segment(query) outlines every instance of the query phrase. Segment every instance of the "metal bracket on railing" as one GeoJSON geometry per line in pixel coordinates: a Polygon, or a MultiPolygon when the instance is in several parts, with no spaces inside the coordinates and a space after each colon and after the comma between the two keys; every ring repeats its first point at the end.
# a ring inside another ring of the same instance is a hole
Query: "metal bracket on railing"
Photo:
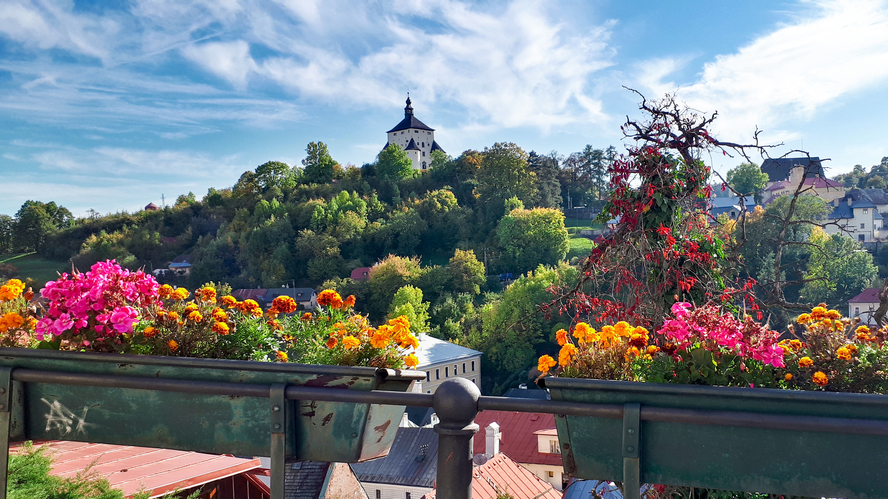
{"type": "Polygon", "coordinates": [[[5,499],[7,490],[8,459],[11,418],[11,406],[13,386],[12,385],[12,367],[0,367],[0,499],[5,499]]]}
{"type": "Polygon", "coordinates": [[[640,403],[628,403],[624,405],[623,416],[622,452],[623,458],[623,498],[628,499],[639,499],[640,495],[640,447],[641,435],[640,412],[640,403]]]}
{"type": "Polygon", "coordinates": [[[287,421],[286,413],[287,403],[285,396],[286,384],[272,384],[270,390],[270,407],[271,441],[270,453],[271,465],[270,475],[271,487],[271,499],[284,499],[286,449],[287,421]]]}

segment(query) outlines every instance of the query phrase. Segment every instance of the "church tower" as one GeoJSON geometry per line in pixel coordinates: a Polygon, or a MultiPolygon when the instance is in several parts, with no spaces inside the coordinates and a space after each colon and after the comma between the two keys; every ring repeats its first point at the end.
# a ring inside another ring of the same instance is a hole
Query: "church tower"
{"type": "Polygon", "coordinates": [[[437,150],[444,152],[434,139],[434,130],[426,125],[415,117],[411,99],[407,96],[404,119],[393,128],[387,132],[388,139],[386,147],[392,144],[396,144],[405,151],[413,163],[413,169],[425,170],[431,166],[431,152],[437,150]]]}

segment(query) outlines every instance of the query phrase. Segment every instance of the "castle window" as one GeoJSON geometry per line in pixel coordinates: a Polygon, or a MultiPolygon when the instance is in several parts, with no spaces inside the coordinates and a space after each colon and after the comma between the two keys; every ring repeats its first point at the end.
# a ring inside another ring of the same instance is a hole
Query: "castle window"
{"type": "Polygon", "coordinates": [[[426,154],[425,150],[424,152],[423,150],[422,155],[425,156],[426,154]]]}
{"type": "Polygon", "coordinates": [[[866,209],[863,209],[863,214],[868,214],[868,209],[864,208],[866,209]]]}
{"type": "Polygon", "coordinates": [[[860,226],[861,229],[865,229],[865,223],[861,223],[860,226]]]}
{"type": "Polygon", "coordinates": [[[425,169],[427,168],[427,164],[424,160],[422,163],[422,168],[425,169]]]}
{"type": "Polygon", "coordinates": [[[449,377],[449,367],[445,367],[445,378],[448,377],[449,377]]]}

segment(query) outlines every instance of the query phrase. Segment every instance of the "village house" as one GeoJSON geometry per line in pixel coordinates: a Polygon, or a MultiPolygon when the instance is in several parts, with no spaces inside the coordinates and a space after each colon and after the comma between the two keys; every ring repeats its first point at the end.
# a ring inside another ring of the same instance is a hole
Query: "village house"
{"type": "Polygon", "coordinates": [[[868,200],[862,199],[855,201],[851,195],[832,201],[831,211],[827,217],[829,223],[823,229],[828,235],[841,234],[851,237],[860,242],[870,242],[875,240],[877,233],[876,226],[877,222],[881,231],[882,220],[876,209],[876,205],[868,200]]]}
{"type": "Polygon", "coordinates": [[[430,427],[399,427],[388,455],[385,457],[351,465],[352,470],[364,489],[369,499],[417,499],[434,490],[437,468],[438,434],[430,427]]]}
{"type": "Polygon", "coordinates": [[[426,372],[427,376],[425,381],[416,383],[421,385],[420,390],[426,393],[434,393],[437,387],[446,380],[458,377],[466,379],[480,387],[481,379],[481,352],[435,338],[427,334],[418,334],[419,346],[415,353],[419,361],[417,369],[426,372]]]}
{"type": "Polygon", "coordinates": [[[852,298],[848,302],[848,317],[851,319],[860,318],[862,324],[873,326],[877,326],[872,317],[874,311],[878,308],[880,303],[879,296],[880,288],[868,288],[852,298]]]}

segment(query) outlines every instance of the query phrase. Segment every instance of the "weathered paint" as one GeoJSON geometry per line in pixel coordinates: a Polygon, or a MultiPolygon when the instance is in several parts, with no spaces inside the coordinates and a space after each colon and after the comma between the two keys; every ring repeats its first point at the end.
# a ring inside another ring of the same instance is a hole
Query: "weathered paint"
{"type": "MultiPolygon", "coordinates": [[[[268,398],[184,393],[124,388],[14,382],[11,440],[60,440],[131,445],[238,455],[268,455],[271,423],[268,398]]],[[[416,377],[424,377],[424,373],[401,373],[362,367],[315,366],[200,359],[187,359],[93,354],[11,349],[0,349],[0,365],[60,372],[107,374],[198,381],[210,381],[272,385],[277,383],[358,390],[406,391],[416,377]]],[[[302,460],[354,462],[385,455],[394,437],[394,431],[374,431],[376,427],[396,426],[405,407],[317,401],[287,401],[295,410],[287,410],[287,457],[302,460]]]]}
{"type": "MultiPolygon", "coordinates": [[[[881,436],[643,421],[641,425],[640,466],[641,482],[815,497],[888,498],[888,479],[878,471],[888,464],[888,437],[881,436]]],[[[673,385],[548,378],[545,383],[555,401],[613,404],[638,403],[654,407],[769,414],[883,420],[888,420],[888,396],[873,395],[673,385]]],[[[623,479],[622,419],[558,416],[556,422],[566,472],[582,478],[619,481],[623,479]]]]}

